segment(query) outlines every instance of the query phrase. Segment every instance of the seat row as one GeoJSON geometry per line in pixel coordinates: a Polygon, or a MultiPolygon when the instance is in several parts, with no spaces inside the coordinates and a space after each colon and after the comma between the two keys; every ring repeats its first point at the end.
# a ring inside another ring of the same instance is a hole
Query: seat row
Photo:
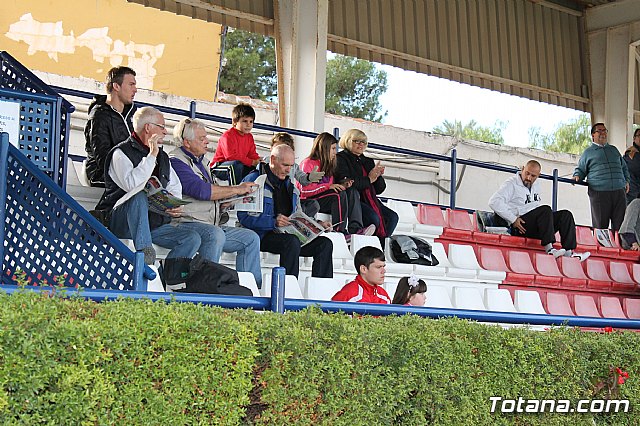
{"type": "Polygon", "coordinates": [[[489,246],[479,246],[477,250],[480,263],[484,268],[503,271],[507,274],[504,283],[519,285],[526,285],[546,288],[555,287],[582,289],[597,292],[631,294],[636,294],[640,280],[640,264],[617,261],[606,261],[602,259],[591,259],[581,262],[577,258],[561,256],[557,259],[543,252],[532,252],[517,250],[504,250],[489,246]]]}
{"type": "MultiPolygon", "coordinates": [[[[443,231],[440,236],[441,239],[446,240],[462,241],[520,249],[543,250],[539,239],[516,237],[509,235],[493,234],[480,231],[476,212],[470,213],[465,210],[447,209],[443,211],[439,206],[427,205],[418,205],[418,219],[421,223],[442,227],[443,231]]],[[[638,261],[640,257],[639,252],[625,250],[620,247],[618,234],[605,229],[609,236],[609,242],[612,247],[606,247],[600,244],[591,229],[585,226],[576,226],[577,251],[588,251],[592,253],[592,257],[604,257],[616,259],[638,261]]],[[[559,242],[559,234],[555,238],[559,242]]]]}

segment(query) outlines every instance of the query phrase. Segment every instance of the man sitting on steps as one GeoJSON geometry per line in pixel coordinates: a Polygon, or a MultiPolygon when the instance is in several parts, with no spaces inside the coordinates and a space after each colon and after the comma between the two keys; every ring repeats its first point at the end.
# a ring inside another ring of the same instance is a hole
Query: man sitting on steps
{"type": "Polygon", "coordinates": [[[540,239],[547,253],[557,258],[561,256],[575,257],[583,261],[590,256],[590,252],[578,253],[574,251],[577,244],[574,218],[571,212],[564,210],[553,212],[549,205],[542,205],[540,187],[537,179],[541,172],[541,164],[535,160],[529,160],[516,175],[509,178],[489,200],[489,206],[497,214],[511,224],[511,235],[540,239]],[[562,248],[557,250],[553,246],[556,231],[560,233],[562,248]]]}

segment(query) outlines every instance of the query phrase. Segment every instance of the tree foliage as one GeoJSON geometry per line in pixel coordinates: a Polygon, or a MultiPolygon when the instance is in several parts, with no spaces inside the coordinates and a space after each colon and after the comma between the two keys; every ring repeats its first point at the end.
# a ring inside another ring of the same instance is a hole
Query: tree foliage
{"type": "MultiPolygon", "coordinates": [[[[219,85],[222,92],[270,101],[277,101],[277,83],[275,49],[274,39],[258,34],[236,29],[230,29],[225,38],[224,56],[219,85]]],[[[387,89],[387,75],[385,71],[377,69],[373,63],[367,61],[344,56],[338,55],[327,61],[325,109],[327,112],[374,121],[381,121],[387,113],[382,110],[379,98],[387,89]]]]}
{"type": "Polygon", "coordinates": [[[224,57],[219,86],[220,90],[224,92],[259,99],[273,101],[277,94],[277,84],[275,54],[275,44],[273,38],[241,30],[231,29],[226,34],[224,45],[224,57]]]}
{"type": "Polygon", "coordinates": [[[530,143],[529,147],[541,149],[548,151],[576,154],[580,154],[588,147],[591,142],[590,128],[591,124],[588,114],[581,114],[581,115],[564,123],[560,123],[552,133],[544,134],[539,127],[533,127],[529,129],[529,135],[530,143]]]}
{"type": "Polygon", "coordinates": [[[387,89],[387,73],[383,70],[378,70],[374,64],[368,61],[346,56],[337,55],[327,62],[325,110],[330,113],[379,122],[386,116],[387,112],[382,110],[379,98],[387,89]]]}
{"type": "Polygon", "coordinates": [[[439,125],[433,128],[433,132],[450,136],[501,145],[504,145],[504,138],[503,133],[508,123],[500,120],[496,121],[493,127],[480,126],[474,119],[465,124],[458,120],[451,121],[445,120],[439,125]]]}

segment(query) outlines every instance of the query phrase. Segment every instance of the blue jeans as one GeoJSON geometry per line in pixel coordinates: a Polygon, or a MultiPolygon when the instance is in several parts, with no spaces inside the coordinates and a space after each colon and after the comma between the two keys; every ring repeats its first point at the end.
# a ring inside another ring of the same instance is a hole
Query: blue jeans
{"type": "Polygon", "coordinates": [[[137,251],[154,244],[171,249],[166,258],[192,258],[196,253],[200,253],[206,259],[215,262],[219,261],[220,253],[218,246],[222,247],[224,240],[224,232],[219,228],[209,224],[194,222],[167,224],[161,226],[153,230],[149,230],[148,211],[148,203],[146,193],[140,192],[112,212],[110,223],[110,230],[119,238],[131,238],[137,251]]]}
{"type": "Polygon", "coordinates": [[[253,274],[259,289],[262,284],[262,278],[260,260],[260,237],[253,231],[248,229],[242,228],[224,226],[220,229],[224,232],[225,240],[218,256],[218,260],[222,251],[228,253],[237,252],[236,257],[236,271],[241,272],[249,272],[253,274]]]}

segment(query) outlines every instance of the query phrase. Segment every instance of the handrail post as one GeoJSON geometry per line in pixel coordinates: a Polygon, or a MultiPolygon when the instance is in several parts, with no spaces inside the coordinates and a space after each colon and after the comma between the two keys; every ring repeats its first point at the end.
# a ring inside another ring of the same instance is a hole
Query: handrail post
{"type": "Polygon", "coordinates": [[[196,115],[196,102],[192,100],[190,103],[189,116],[191,119],[195,119],[196,115]]]}
{"type": "MultiPolygon", "coordinates": [[[[7,202],[6,204],[7,186],[8,164],[9,134],[3,131],[0,135],[0,199],[6,200],[0,204],[0,236],[2,241],[5,241],[5,224],[6,210],[7,202]]],[[[5,267],[4,256],[4,243],[0,247],[0,261],[5,267]]],[[[2,274],[4,277],[6,272],[3,268],[2,274]]]]}
{"type": "Polygon", "coordinates": [[[456,202],[456,189],[457,157],[457,152],[455,148],[451,152],[451,160],[450,183],[450,208],[455,210],[456,202]]]}
{"type": "Polygon", "coordinates": [[[272,269],[271,292],[271,311],[278,313],[284,313],[285,284],[286,272],[285,268],[281,267],[275,267],[272,269]]]}
{"type": "Polygon", "coordinates": [[[558,173],[558,169],[553,169],[552,191],[552,211],[557,211],[558,191],[559,180],[558,173]]]}
{"type": "Polygon", "coordinates": [[[339,140],[340,136],[340,129],[338,127],[334,127],[333,130],[333,136],[337,139],[339,140]]]}
{"type": "Polygon", "coordinates": [[[135,251],[134,254],[134,266],[133,277],[134,281],[133,286],[134,290],[139,291],[147,291],[147,280],[144,276],[145,263],[144,262],[144,253],[141,251],[135,251]]]}

